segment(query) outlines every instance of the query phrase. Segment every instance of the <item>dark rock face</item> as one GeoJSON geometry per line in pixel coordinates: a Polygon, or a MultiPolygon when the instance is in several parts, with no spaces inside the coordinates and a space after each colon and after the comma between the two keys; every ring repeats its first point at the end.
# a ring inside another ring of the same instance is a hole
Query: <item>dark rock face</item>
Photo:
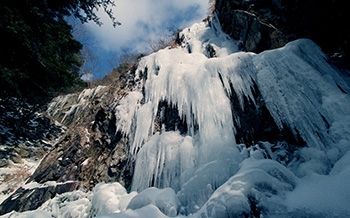
{"type": "Polygon", "coordinates": [[[15,163],[21,163],[23,158],[32,158],[41,159],[51,148],[51,144],[49,142],[57,138],[64,133],[64,129],[58,125],[51,119],[45,116],[45,114],[36,112],[40,109],[20,99],[14,98],[8,98],[6,99],[0,99],[0,144],[4,146],[0,153],[0,158],[1,162],[0,167],[6,166],[6,163],[9,159],[15,163]]]}
{"type": "Polygon", "coordinates": [[[7,198],[0,206],[0,215],[2,215],[10,212],[13,210],[20,212],[31,210],[34,210],[41,206],[43,203],[52,198],[57,194],[61,194],[67,192],[75,190],[79,187],[79,184],[75,182],[66,182],[68,183],[40,187],[27,189],[21,188],[17,189],[15,193],[10,196],[12,197],[7,198]]]}
{"type": "Polygon", "coordinates": [[[186,125],[186,120],[184,120],[180,118],[178,108],[174,105],[169,105],[167,102],[163,101],[159,104],[156,119],[156,124],[155,130],[158,131],[162,131],[163,129],[166,131],[179,131],[181,135],[182,134],[186,134],[188,130],[187,123],[186,125]]]}
{"type": "Polygon", "coordinates": [[[215,6],[220,21],[225,32],[231,35],[234,39],[242,41],[242,48],[247,51],[260,52],[264,50],[279,47],[290,41],[300,38],[310,38],[320,46],[328,56],[333,56],[335,61],[340,62],[346,66],[350,57],[350,26],[346,25],[347,17],[346,1],[334,0],[319,1],[315,0],[292,0],[288,1],[274,0],[250,0],[246,1],[236,0],[217,0],[215,6]]]}
{"type": "Polygon", "coordinates": [[[129,157],[128,139],[121,134],[116,129],[116,121],[115,112],[113,106],[119,100],[116,98],[122,90],[125,91],[126,80],[121,79],[118,83],[108,87],[96,87],[75,95],[65,96],[49,107],[49,113],[57,119],[69,126],[67,132],[56,145],[52,151],[45,158],[31,177],[29,182],[34,181],[40,183],[51,181],[63,182],[70,181],[79,181],[80,185],[89,189],[93,187],[100,182],[111,182],[118,181],[127,188],[130,186],[132,174],[133,164],[129,157]]]}
{"type": "Polygon", "coordinates": [[[40,141],[43,139],[49,140],[52,139],[57,138],[58,135],[62,134],[62,130],[60,126],[55,125],[53,121],[42,113],[37,113],[42,108],[38,108],[26,102],[21,99],[13,98],[9,98],[5,99],[0,99],[0,143],[3,144],[20,143],[21,141],[25,142],[30,141],[33,143],[36,141],[40,141]]]}
{"type": "MultiPolygon", "coordinates": [[[[222,25],[226,32],[234,39],[240,41],[240,48],[245,51],[260,52],[269,49],[280,47],[284,45],[287,41],[281,31],[280,31],[270,24],[267,23],[252,13],[246,11],[240,10],[230,10],[226,13],[222,13],[222,25]]],[[[225,7],[225,9],[229,9],[229,7],[225,7]]]]}

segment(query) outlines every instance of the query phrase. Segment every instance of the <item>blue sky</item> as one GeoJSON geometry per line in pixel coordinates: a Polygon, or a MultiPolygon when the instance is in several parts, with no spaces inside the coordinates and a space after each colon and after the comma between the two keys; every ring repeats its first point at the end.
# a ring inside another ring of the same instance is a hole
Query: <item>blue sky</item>
{"type": "Polygon", "coordinates": [[[84,36],[83,43],[90,51],[95,58],[90,67],[94,74],[93,78],[100,78],[113,69],[118,66],[120,57],[127,53],[149,53],[151,50],[150,43],[157,41],[161,37],[166,37],[170,35],[172,31],[184,28],[194,23],[202,20],[207,16],[209,5],[208,0],[115,0],[116,6],[112,8],[114,15],[121,25],[113,28],[112,24],[108,17],[102,10],[97,12],[103,23],[101,27],[93,23],[84,24],[84,28],[88,36],[84,36]]]}

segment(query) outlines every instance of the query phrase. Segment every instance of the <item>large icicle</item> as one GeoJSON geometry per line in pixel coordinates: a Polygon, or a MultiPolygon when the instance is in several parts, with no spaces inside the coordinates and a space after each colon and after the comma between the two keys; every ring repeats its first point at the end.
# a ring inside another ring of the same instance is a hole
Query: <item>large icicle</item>
{"type": "Polygon", "coordinates": [[[184,137],[176,132],[167,132],[162,134],[157,133],[151,137],[151,139],[142,147],[137,156],[135,172],[133,179],[132,190],[141,191],[149,187],[153,186],[161,188],[170,187],[177,191],[181,186],[179,174],[180,175],[187,170],[193,167],[196,159],[196,153],[192,143],[192,138],[188,136],[184,137]]]}
{"type": "MultiPolygon", "coordinates": [[[[236,51],[235,42],[227,37],[225,34],[208,26],[203,22],[183,31],[184,40],[183,47],[172,49],[164,49],[145,58],[140,62],[137,72],[145,72],[147,68],[147,79],[145,83],[145,102],[149,111],[148,118],[154,118],[157,113],[159,102],[164,101],[178,108],[180,117],[186,120],[189,131],[189,135],[193,137],[195,133],[194,129],[199,127],[198,135],[203,148],[208,150],[202,154],[207,154],[211,153],[208,146],[213,144],[222,145],[235,144],[233,132],[234,128],[230,106],[230,102],[227,95],[227,91],[222,87],[220,76],[217,71],[213,71],[211,65],[215,64],[215,59],[210,64],[205,49],[209,42],[216,48],[220,48],[221,44],[231,45],[231,49],[219,52],[222,56],[230,52],[236,51]],[[187,52],[191,49],[191,53],[187,52]]],[[[148,135],[153,132],[154,124],[149,122],[148,129],[144,126],[137,126],[133,147],[133,151],[137,151],[147,139],[148,135]]],[[[145,114],[141,113],[143,117],[137,116],[136,118],[137,122],[145,119],[145,114]]],[[[222,62],[216,63],[218,67],[222,62]]]]}

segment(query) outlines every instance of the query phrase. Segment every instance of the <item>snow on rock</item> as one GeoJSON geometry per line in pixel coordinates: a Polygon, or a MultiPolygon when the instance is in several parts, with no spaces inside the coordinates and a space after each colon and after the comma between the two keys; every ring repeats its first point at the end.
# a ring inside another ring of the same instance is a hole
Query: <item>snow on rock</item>
{"type": "Polygon", "coordinates": [[[48,201],[40,208],[36,210],[32,211],[28,211],[20,213],[13,211],[0,217],[7,218],[26,218],[30,217],[37,218],[46,217],[44,218],[53,217],[65,217],[84,218],[89,217],[89,213],[91,205],[91,200],[92,194],[91,192],[76,191],[72,192],[67,192],[57,196],[52,199],[48,201]]]}
{"type": "Polygon", "coordinates": [[[297,183],[297,179],[292,172],[285,167],[275,161],[266,159],[258,160],[250,158],[242,162],[241,166],[238,172],[233,176],[224,184],[215,191],[207,202],[197,214],[201,217],[240,217],[249,216],[249,214],[262,215],[285,211],[286,206],[281,203],[286,193],[292,191],[295,187],[297,183]]]}
{"type": "MultiPolygon", "coordinates": [[[[344,169],[337,174],[326,175],[314,174],[306,176],[299,181],[294,191],[286,194],[285,203],[283,204],[287,205],[287,210],[290,214],[294,214],[300,216],[304,216],[312,217],[310,216],[325,217],[348,217],[350,213],[350,186],[349,182],[350,178],[350,170],[344,169]]],[[[342,160],[340,164],[344,164],[343,160],[349,162],[349,155],[346,155],[346,160],[340,159],[342,160]]],[[[346,165],[347,169],[350,165],[346,165]]]]}
{"type": "Polygon", "coordinates": [[[142,208],[148,205],[154,205],[164,214],[170,217],[174,217],[177,216],[179,210],[180,204],[173,189],[169,188],[159,189],[152,187],[147,189],[146,189],[134,197],[130,202],[127,207],[129,209],[134,210],[142,208]]]}
{"type": "Polygon", "coordinates": [[[183,185],[181,189],[177,194],[182,207],[180,212],[183,214],[189,214],[197,212],[207,201],[216,189],[226,182],[229,178],[237,172],[239,164],[232,158],[223,159],[221,160],[216,160],[202,166],[194,172],[190,171],[185,172],[182,176],[183,180],[186,181],[183,185]]]}
{"type": "Polygon", "coordinates": [[[85,89],[80,93],[76,93],[65,95],[59,96],[53,99],[49,105],[47,111],[49,115],[55,118],[61,123],[66,124],[66,125],[71,123],[73,117],[77,118],[77,113],[82,110],[90,104],[90,100],[98,96],[102,98],[107,86],[97,86],[90,89],[85,89]]]}
{"type": "Polygon", "coordinates": [[[2,217],[6,217],[23,218],[46,218],[51,216],[51,214],[49,212],[45,211],[27,211],[22,213],[12,212],[10,215],[8,214],[2,217]]]}
{"type": "Polygon", "coordinates": [[[65,131],[65,127],[48,118],[44,113],[38,111],[34,112],[36,106],[20,98],[9,97],[4,99],[0,99],[0,203],[1,203],[25,183],[40,163],[42,159],[51,149],[56,142],[56,141],[65,131]]]}
{"type": "MultiPolygon", "coordinates": [[[[20,213],[13,211],[2,216],[3,218],[8,217],[22,218],[23,217],[42,217],[43,214],[46,217],[70,217],[79,218],[94,217],[114,213],[119,213],[125,210],[130,201],[137,193],[135,192],[128,193],[123,186],[116,182],[114,183],[98,183],[92,191],[75,190],[75,191],[62,193],[49,200],[37,210],[20,213]]],[[[32,184],[27,186],[33,188],[40,184],[32,184]]]]}
{"type": "Polygon", "coordinates": [[[189,53],[200,53],[204,55],[209,58],[214,57],[224,57],[235,52],[239,51],[238,46],[238,42],[229,37],[226,33],[223,32],[220,24],[216,15],[214,17],[209,23],[205,22],[196,23],[180,32],[181,47],[184,52],[189,53]]]}
{"type": "Polygon", "coordinates": [[[345,173],[346,171],[350,171],[350,168],[347,166],[350,166],[350,151],[349,151],[344,154],[344,155],[340,160],[336,162],[332,169],[330,173],[330,175],[336,175],[341,173],[345,173]]]}
{"type": "MultiPolygon", "coordinates": [[[[67,192],[57,196],[49,201],[44,205],[40,208],[43,208],[37,212],[46,211],[50,213],[50,215],[46,217],[70,217],[81,218],[88,217],[90,212],[91,204],[92,192],[84,192],[79,190],[72,192],[67,192]]],[[[32,215],[36,215],[35,211],[32,215]]]]}
{"type": "Polygon", "coordinates": [[[168,218],[169,216],[164,215],[156,206],[152,205],[148,205],[146,206],[136,210],[131,210],[129,209],[121,213],[112,214],[100,216],[96,217],[98,218],[130,218],[143,217],[162,218],[168,218]]]}
{"type": "Polygon", "coordinates": [[[130,201],[136,194],[134,191],[128,194],[126,190],[123,186],[118,183],[100,183],[94,187],[93,191],[93,195],[91,203],[92,204],[90,212],[91,216],[103,215],[104,214],[117,213],[123,211],[127,206],[130,201]]]}

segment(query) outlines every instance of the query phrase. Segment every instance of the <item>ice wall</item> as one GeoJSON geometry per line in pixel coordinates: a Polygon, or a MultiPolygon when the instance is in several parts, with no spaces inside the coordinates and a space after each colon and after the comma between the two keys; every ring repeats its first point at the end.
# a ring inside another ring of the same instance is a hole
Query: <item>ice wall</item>
{"type": "Polygon", "coordinates": [[[329,127],[334,121],[342,116],[348,116],[348,112],[344,110],[348,104],[348,95],[342,91],[339,87],[349,92],[349,87],[340,76],[338,71],[334,68],[326,61],[326,57],[318,46],[308,39],[301,39],[288,44],[283,48],[271,51],[267,51],[254,57],[253,62],[256,69],[256,80],[269,110],[276,122],[280,127],[283,121],[293,130],[295,134],[299,133],[309,146],[316,147],[329,146],[339,139],[334,138],[334,135],[329,133],[329,127]],[[336,100],[338,105],[333,105],[332,100],[336,100]],[[339,100],[344,98],[345,101],[339,100]]]}
{"type": "MultiPolygon", "coordinates": [[[[121,105],[117,116],[119,121],[117,128],[131,137],[131,151],[135,155],[136,163],[132,189],[140,191],[150,186],[169,187],[179,190],[186,182],[183,176],[190,170],[194,171],[199,166],[222,158],[229,154],[236,154],[235,130],[241,127],[231,101],[232,90],[238,97],[238,103],[244,112],[244,97],[256,103],[253,86],[255,83],[268,109],[276,124],[281,129],[287,126],[294,135],[299,135],[306,143],[308,148],[318,148],[326,152],[326,147],[338,146],[347,130],[343,120],[349,120],[349,87],[344,81],[337,70],[328,63],[325,56],[317,45],[308,39],[301,39],[290,43],[282,48],[257,54],[238,51],[236,42],[223,33],[215,18],[210,23],[204,22],[196,24],[180,33],[181,46],[174,48],[166,48],[144,58],[140,62],[136,71],[136,80],[140,81],[145,78],[142,89],[131,93],[125,97],[121,105]],[[156,129],[158,109],[161,102],[166,102],[169,106],[177,109],[178,115],[187,125],[187,132],[181,135],[178,131],[165,131],[164,126],[156,129]]],[[[304,160],[311,160],[310,151],[304,149],[304,160]]],[[[334,150],[332,159],[336,160],[341,157],[334,150]]],[[[327,172],[332,163],[330,161],[323,171],[327,172]]],[[[304,170],[312,170],[305,166],[304,170]]]]}

